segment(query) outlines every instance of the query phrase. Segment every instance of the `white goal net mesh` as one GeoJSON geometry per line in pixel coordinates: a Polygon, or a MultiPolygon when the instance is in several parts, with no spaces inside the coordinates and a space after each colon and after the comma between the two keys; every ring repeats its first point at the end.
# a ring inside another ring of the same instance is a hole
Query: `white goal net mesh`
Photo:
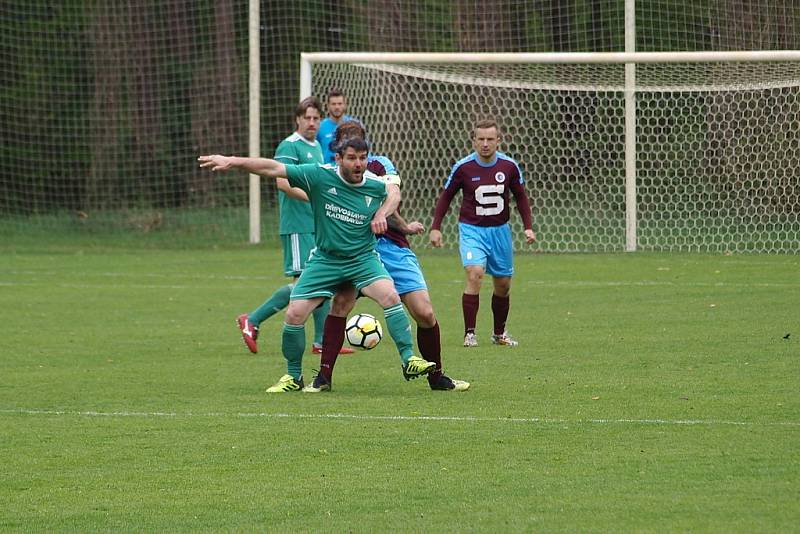
{"type": "MultiPolygon", "coordinates": [[[[504,133],[501,150],[520,162],[532,203],[534,226],[539,240],[534,251],[625,251],[625,67],[621,64],[551,65],[469,65],[363,64],[313,64],[313,93],[322,96],[329,87],[341,87],[348,95],[351,112],[366,124],[375,152],[391,157],[404,178],[403,216],[430,224],[434,203],[454,162],[471,152],[470,132],[474,121],[488,116],[498,120],[504,133]]],[[[800,245],[800,127],[800,63],[727,63],[641,64],[636,67],[637,115],[636,121],[638,250],[733,252],[797,252],[800,245]]],[[[451,247],[456,245],[457,197],[442,227],[451,247]]],[[[525,250],[520,217],[512,211],[512,224],[517,248],[525,250]]],[[[415,246],[427,246],[426,239],[417,237],[415,246]]]]}

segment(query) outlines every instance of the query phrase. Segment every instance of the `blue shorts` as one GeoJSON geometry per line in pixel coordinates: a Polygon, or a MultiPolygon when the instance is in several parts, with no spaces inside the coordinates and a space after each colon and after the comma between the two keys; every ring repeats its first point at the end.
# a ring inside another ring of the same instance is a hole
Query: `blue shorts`
{"type": "Polygon", "coordinates": [[[472,265],[479,265],[483,267],[486,273],[496,277],[509,277],[513,275],[513,246],[510,226],[506,224],[498,226],[483,227],[471,225],[464,223],[459,223],[459,244],[462,263],[464,267],[472,265]]]}
{"type": "Polygon", "coordinates": [[[390,240],[382,237],[377,240],[376,250],[380,256],[381,261],[393,280],[398,294],[402,295],[419,290],[428,290],[416,254],[409,248],[400,247],[390,240]]]}

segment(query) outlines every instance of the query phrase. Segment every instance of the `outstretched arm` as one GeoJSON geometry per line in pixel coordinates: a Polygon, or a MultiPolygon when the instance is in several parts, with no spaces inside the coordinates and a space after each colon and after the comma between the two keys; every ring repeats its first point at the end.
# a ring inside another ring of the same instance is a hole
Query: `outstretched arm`
{"type": "Polygon", "coordinates": [[[232,156],[212,155],[199,156],[200,167],[216,172],[238,169],[263,176],[273,178],[287,177],[285,164],[275,160],[263,158],[252,158],[232,156]]]}

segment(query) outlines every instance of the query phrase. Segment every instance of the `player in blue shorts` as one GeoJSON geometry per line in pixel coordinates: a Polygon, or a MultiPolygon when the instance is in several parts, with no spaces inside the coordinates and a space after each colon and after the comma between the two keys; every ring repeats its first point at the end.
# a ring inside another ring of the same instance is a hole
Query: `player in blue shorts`
{"type": "MultiPolygon", "coordinates": [[[[387,218],[388,229],[378,236],[376,247],[382,263],[392,278],[401,300],[417,324],[417,345],[423,359],[436,363],[435,370],[427,374],[431,390],[454,391],[466,391],[470,385],[467,381],[453,379],[444,374],[442,366],[439,324],[435,316],[427,286],[416,256],[410,247],[406,235],[424,233],[424,226],[416,221],[407,223],[396,210],[387,218]]],[[[302,391],[315,393],[331,389],[333,371],[336,360],[344,341],[346,318],[354,306],[357,295],[353,287],[338,291],[334,298],[329,315],[324,325],[320,371],[311,384],[302,391]]],[[[400,179],[393,164],[387,157],[370,155],[368,159],[368,170],[384,179],[388,188],[399,188],[400,179]]],[[[333,144],[354,138],[365,139],[367,133],[359,121],[347,121],[338,126],[333,144]]]]}
{"type": "Polygon", "coordinates": [[[474,152],[456,163],[437,202],[429,236],[433,247],[441,247],[443,243],[441,225],[453,198],[460,189],[463,193],[459,221],[460,255],[466,274],[466,285],[462,300],[462,309],[464,320],[464,347],[476,347],[478,343],[475,331],[481,284],[485,272],[493,277],[494,289],[492,298],[493,328],[492,343],[512,347],[518,344],[506,331],[506,323],[510,307],[510,289],[513,272],[513,247],[509,222],[510,213],[509,200],[512,193],[523,222],[526,243],[533,243],[536,237],[532,228],[531,211],[521,171],[516,161],[497,150],[500,139],[500,129],[494,120],[481,120],[475,126],[473,132],[474,152]]]}

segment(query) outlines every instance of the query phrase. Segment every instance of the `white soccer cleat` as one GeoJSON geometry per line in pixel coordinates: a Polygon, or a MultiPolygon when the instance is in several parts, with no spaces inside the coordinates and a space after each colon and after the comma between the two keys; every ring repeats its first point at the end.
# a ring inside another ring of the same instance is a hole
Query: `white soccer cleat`
{"type": "Polygon", "coordinates": [[[464,340],[463,346],[466,347],[477,347],[478,345],[477,337],[474,333],[470,332],[465,335],[464,340]]]}
{"type": "Polygon", "coordinates": [[[518,345],[518,342],[511,337],[507,332],[503,332],[502,334],[498,335],[492,335],[491,340],[493,344],[514,347],[518,345]]]}

